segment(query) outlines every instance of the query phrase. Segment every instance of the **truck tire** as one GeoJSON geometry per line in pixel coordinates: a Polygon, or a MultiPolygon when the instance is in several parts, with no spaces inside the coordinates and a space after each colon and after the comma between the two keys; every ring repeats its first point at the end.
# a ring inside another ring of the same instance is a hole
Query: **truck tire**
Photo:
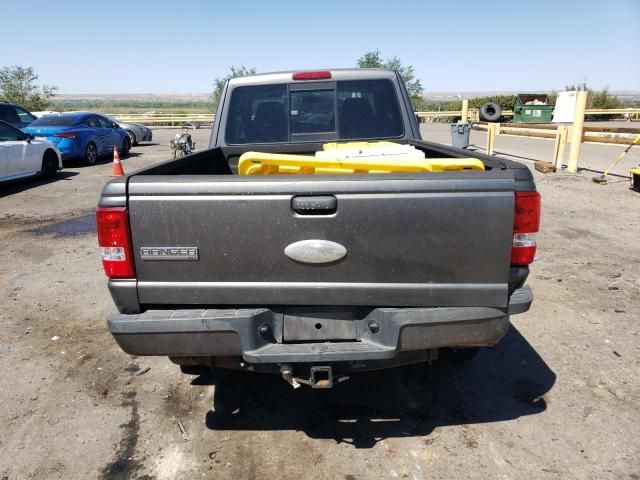
{"type": "Polygon", "coordinates": [[[495,103],[491,102],[486,102],[480,109],[480,119],[487,122],[496,122],[500,119],[502,111],[500,106],[495,103]]]}

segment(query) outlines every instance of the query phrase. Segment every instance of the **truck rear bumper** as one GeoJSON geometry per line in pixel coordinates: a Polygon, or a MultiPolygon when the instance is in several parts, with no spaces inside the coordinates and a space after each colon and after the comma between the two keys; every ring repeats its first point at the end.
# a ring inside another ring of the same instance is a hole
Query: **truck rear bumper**
{"type": "Polygon", "coordinates": [[[337,362],[392,359],[401,352],[432,349],[442,347],[485,346],[496,344],[509,329],[509,316],[527,311],[534,297],[529,286],[517,290],[511,295],[508,308],[474,307],[378,308],[352,311],[352,317],[338,327],[338,322],[346,321],[320,315],[295,313],[266,308],[238,309],[149,310],[140,314],[114,314],[108,317],[108,327],[117,342],[125,352],[137,355],[186,356],[241,356],[249,363],[337,362]],[[286,343],[285,325],[309,323],[319,330],[324,326],[335,334],[331,339],[321,340],[310,331],[309,342],[297,336],[294,343],[286,343]]]}

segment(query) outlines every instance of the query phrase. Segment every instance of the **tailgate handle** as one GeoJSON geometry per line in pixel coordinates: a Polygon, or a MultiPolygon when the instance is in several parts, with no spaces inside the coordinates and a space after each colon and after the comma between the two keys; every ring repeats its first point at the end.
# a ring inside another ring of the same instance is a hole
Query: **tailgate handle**
{"type": "Polygon", "coordinates": [[[297,196],[292,199],[292,208],[298,215],[331,215],[337,212],[337,198],[334,196],[297,196]]]}

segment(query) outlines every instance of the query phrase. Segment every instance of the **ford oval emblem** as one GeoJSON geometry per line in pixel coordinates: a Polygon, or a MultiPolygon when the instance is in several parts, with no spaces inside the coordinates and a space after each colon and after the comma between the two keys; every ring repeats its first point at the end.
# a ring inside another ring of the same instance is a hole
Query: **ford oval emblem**
{"type": "Polygon", "coordinates": [[[326,240],[305,240],[293,243],[287,246],[284,251],[285,255],[293,260],[304,263],[316,264],[323,263],[329,263],[334,262],[344,257],[347,253],[347,249],[342,245],[338,243],[326,240]]]}

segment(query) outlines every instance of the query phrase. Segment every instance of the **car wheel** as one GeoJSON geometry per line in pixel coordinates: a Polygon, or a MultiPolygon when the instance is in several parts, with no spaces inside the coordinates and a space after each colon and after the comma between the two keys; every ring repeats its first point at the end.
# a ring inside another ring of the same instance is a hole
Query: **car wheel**
{"type": "Polygon", "coordinates": [[[128,130],[127,133],[129,137],[131,145],[134,146],[138,144],[135,134],[131,131],[128,130]]]}
{"type": "Polygon", "coordinates": [[[43,157],[42,164],[41,173],[43,177],[48,179],[53,178],[57,174],[58,168],[58,158],[55,152],[51,150],[47,150],[43,157]]]}
{"type": "Polygon", "coordinates": [[[94,142],[89,142],[87,145],[85,152],[85,156],[84,156],[86,163],[90,165],[94,165],[96,163],[98,156],[97,148],[94,142]]]}
{"type": "Polygon", "coordinates": [[[131,141],[129,137],[130,136],[126,136],[123,141],[123,143],[121,151],[121,155],[122,157],[126,157],[129,153],[131,146],[131,141]]]}

